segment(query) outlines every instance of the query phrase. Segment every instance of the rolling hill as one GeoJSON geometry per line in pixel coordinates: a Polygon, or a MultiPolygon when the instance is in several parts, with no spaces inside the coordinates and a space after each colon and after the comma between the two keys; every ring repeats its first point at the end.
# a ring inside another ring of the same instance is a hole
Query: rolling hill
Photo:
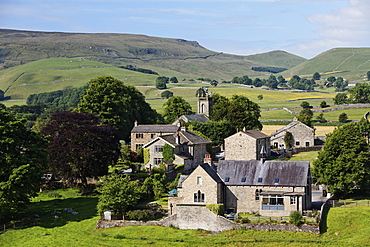
{"type": "Polygon", "coordinates": [[[135,77],[140,78],[135,82],[146,85],[150,79],[152,86],[156,78],[121,69],[118,67],[129,65],[152,70],[164,76],[175,76],[182,80],[196,79],[200,77],[220,80],[231,80],[234,76],[251,75],[263,77],[264,73],[250,70],[255,66],[283,66],[288,69],[293,67],[305,61],[305,59],[282,51],[276,51],[268,53],[250,56],[239,56],[214,52],[206,49],[196,42],[179,39],[158,38],[141,35],[119,34],[93,34],[23,31],[0,29],[0,89],[4,91],[8,89],[7,95],[13,98],[25,98],[27,94],[51,90],[57,90],[67,86],[78,86],[99,75],[110,75],[122,78],[135,77]],[[99,67],[100,71],[91,72],[85,67],[99,67]],[[44,87],[34,86],[40,82],[44,87]],[[26,86],[27,88],[22,89],[14,87],[26,86]],[[71,59],[71,63],[65,59],[71,59]]]}

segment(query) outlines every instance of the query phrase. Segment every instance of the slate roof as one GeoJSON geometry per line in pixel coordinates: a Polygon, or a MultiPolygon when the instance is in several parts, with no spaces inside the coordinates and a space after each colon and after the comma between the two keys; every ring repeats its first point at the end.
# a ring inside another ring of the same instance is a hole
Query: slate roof
{"type": "Polygon", "coordinates": [[[269,137],[269,136],[265,134],[258,130],[247,130],[245,131],[240,131],[237,133],[233,135],[226,138],[226,139],[234,136],[235,135],[240,134],[238,133],[243,133],[255,139],[261,139],[269,137]]]}
{"type": "Polygon", "coordinates": [[[172,135],[165,135],[161,137],[161,138],[170,143],[174,146],[175,146],[179,145],[176,143],[177,133],[180,137],[180,143],[183,144],[192,145],[203,144],[207,144],[212,142],[195,134],[189,131],[179,131],[172,135]]]}
{"type": "Polygon", "coordinates": [[[280,129],[271,134],[271,136],[274,136],[284,131],[286,131],[291,128],[299,124],[305,125],[307,128],[312,129],[312,128],[299,121],[294,121],[292,122],[280,129]]]}
{"type": "Polygon", "coordinates": [[[183,181],[190,175],[180,175],[178,183],[177,188],[182,188],[182,185],[183,181]]]}
{"type": "Polygon", "coordinates": [[[217,169],[219,175],[225,183],[227,185],[250,185],[273,186],[307,186],[307,178],[309,175],[309,161],[266,161],[263,163],[258,160],[220,160],[217,169]],[[259,178],[262,178],[262,182],[258,182],[259,178]],[[275,178],[279,179],[277,183],[275,183],[275,178]],[[228,177],[229,182],[226,181],[228,177]],[[243,183],[242,180],[246,180],[243,183]]]}
{"type": "Polygon", "coordinates": [[[205,122],[209,121],[209,119],[206,115],[202,114],[198,114],[194,115],[183,115],[184,117],[188,119],[188,121],[197,121],[205,123],[205,122]]]}
{"type": "Polygon", "coordinates": [[[219,183],[223,182],[219,175],[217,173],[214,168],[212,168],[209,164],[203,163],[205,164],[200,164],[200,165],[209,175],[215,182],[219,183]]]}
{"type": "Polygon", "coordinates": [[[131,129],[131,133],[174,133],[178,131],[179,127],[175,125],[137,125],[139,126],[134,126],[132,130],[131,129]]]}

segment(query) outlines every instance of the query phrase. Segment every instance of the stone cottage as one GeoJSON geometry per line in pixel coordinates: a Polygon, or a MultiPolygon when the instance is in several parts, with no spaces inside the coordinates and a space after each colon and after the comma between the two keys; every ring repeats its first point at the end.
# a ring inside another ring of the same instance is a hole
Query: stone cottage
{"type": "Polygon", "coordinates": [[[271,144],[275,148],[286,148],[284,140],[284,138],[287,132],[289,132],[293,135],[292,147],[305,147],[314,146],[314,140],[315,136],[314,129],[308,126],[294,118],[293,122],[271,134],[270,137],[271,144]]]}
{"type": "Polygon", "coordinates": [[[207,152],[206,146],[212,142],[195,134],[191,132],[186,130],[186,127],[181,127],[180,131],[173,134],[159,136],[142,146],[149,149],[150,159],[146,167],[150,167],[155,166],[163,162],[163,156],[162,154],[164,145],[167,144],[174,149],[174,154],[175,158],[172,163],[175,165],[179,165],[184,164],[186,172],[193,170],[195,167],[203,162],[203,158],[207,152]]]}
{"type": "Polygon", "coordinates": [[[142,147],[147,143],[159,136],[165,135],[172,134],[176,133],[179,130],[180,126],[178,125],[157,125],[153,124],[143,125],[138,125],[137,121],[136,120],[134,126],[131,132],[131,150],[136,150],[142,147]]]}
{"type": "Polygon", "coordinates": [[[181,115],[176,121],[171,124],[173,125],[177,125],[179,120],[182,124],[184,122],[186,123],[192,121],[198,121],[204,123],[210,120],[209,119],[206,114],[196,114],[194,115],[181,115]]]}
{"type": "Polygon", "coordinates": [[[270,137],[267,135],[257,130],[244,130],[238,132],[235,134],[228,137],[224,139],[225,147],[225,155],[224,153],[225,160],[249,160],[254,159],[256,160],[261,158],[261,154],[262,146],[267,156],[264,157],[269,157],[270,151],[270,137]]]}
{"type": "Polygon", "coordinates": [[[312,195],[311,186],[312,182],[309,161],[266,161],[262,160],[221,160],[218,165],[216,170],[214,166],[205,163],[199,166],[189,176],[181,176],[178,186],[178,194],[174,197],[169,197],[169,205],[172,213],[176,213],[176,206],[193,205],[223,204],[228,212],[233,212],[238,213],[243,212],[258,213],[264,216],[287,216],[293,211],[303,211],[311,208],[311,199],[312,195]]]}

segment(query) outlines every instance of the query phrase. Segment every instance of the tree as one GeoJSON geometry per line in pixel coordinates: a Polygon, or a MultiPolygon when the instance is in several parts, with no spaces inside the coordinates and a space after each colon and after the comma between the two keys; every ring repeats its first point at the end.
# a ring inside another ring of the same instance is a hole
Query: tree
{"type": "Polygon", "coordinates": [[[18,211],[26,205],[31,197],[36,196],[42,182],[41,178],[43,173],[47,168],[47,141],[40,135],[26,128],[24,124],[25,120],[17,120],[6,111],[0,108],[0,220],[5,213],[9,214],[18,211]]]}
{"type": "Polygon", "coordinates": [[[4,91],[0,90],[0,101],[4,100],[4,91]]]}
{"type": "Polygon", "coordinates": [[[218,85],[218,81],[217,80],[213,80],[210,82],[210,86],[211,85],[215,87],[218,85]]]}
{"type": "Polygon", "coordinates": [[[130,85],[124,85],[124,83],[110,76],[106,76],[93,79],[89,82],[89,87],[78,105],[76,112],[85,113],[92,113],[100,117],[100,123],[115,126],[118,130],[120,138],[129,141],[130,132],[134,125],[134,121],[136,120],[140,123],[156,123],[160,118],[159,114],[156,113],[145,100],[145,96],[140,93],[136,88],[130,85]]]}
{"type": "Polygon", "coordinates": [[[224,141],[225,138],[232,135],[232,134],[236,133],[236,129],[235,128],[230,122],[225,120],[220,120],[222,121],[208,121],[204,123],[203,123],[196,121],[191,121],[189,124],[189,128],[193,131],[197,131],[203,134],[204,136],[212,141],[214,145],[221,145],[224,141]]]}
{"type": "Polygon", "coordinates": [[[156,82],[156,88],[161,89],[165,89],[167,88],[166,84],[168,83],[169,79],[170,78],[163,76],[159,76],[161,77],[157,77],[156,82]]]}
{"type": "Polygon", "coordinates": [[[130,181],[130,176],[123,176],[116,174],[111,174],[113,175],[103,177],[99,187],[97,189],[98,192],[101,193],[98,200],[97,209],[101,215],[104,211],[113,211],[115,215],[124,215],[124,213],[130,205],[136,205],[136,204],[140,198],[140,194],[139,190],[140,188],[138,180],[134,181],[130,181]]]}
{"type": "Polygon", "coordinates": [[[164,115],[165,120],[167,123],[171,123],[178,119],[179,116],[193,114],[192,109],[192,108],[189,103],[179,96],[173,96],[168,99],[167,102],[165,102],[163,106],[164,108],[164,115]]]}
{"type": "Polygon", "coordinates": [[[320,104],[321,109],[322,108],[325,108],[329,106],[327,105],[326,101],[322,101],[320,104]]]}
{"type": "Polygon", "coordinates": [[[321,76],[318,72],[315,72],[313,75],[313,80],[320,80],[321,76]]]}
{"type": "Polygon", "coordinates": [[[367,80],[370,81],[370,71],[368,71],[367,74],[367,80]]]}
{"type": "Polygon", "coordinates": [[[317,117],[316,119],[321,123],[325,123],[328,121],[324,118],[324,114],[322,113],[320,113],[317,117]]]}
{"type": "Polygon", "coordinates": [[[337,91],[344,91],[344,90],[348,85],[348,81],[345,81],[342,77],[338,77],[334,83],[334,87],[335,87],[337,91]]]}
{"type": "Polygon", "coordinates": [[[341,113],[339,116],[338,121],[341,123],[346,123],[348,119],[348,117],[346,113],[341,113]]]}
{"type": "Polygon", "coordinates": [[[168,80],[172,83],[178,83],[178,81],[177,77],[172,77],[168,80]]]}
{"type": "Polygon", "coordinates": [[[341,104],[347,104],[348,102],[348,98],[346,93],[337,93],[335,97],[333,98],[334,102],[334,104],[338,105],[341,104]]]}
{"type": "Polygon", "coordinates": [[[81,179],[83,186],[87,185],[86,177],[94,177],[106,175],[108,171],[108,166],[115,165],[120,154],[120,144],[117,131],[115,128],[109,125],[101,125],[98,117],[89,113],[61,112],[57,112],[52,115],[49,123],[42,129],[41,133],[49,137],[51,144],[48,150],[49,154],[50,166],[53,172],[71,181],[81,179]]]}
{"type": "Polygon", "coordinates": [[[314,166],[313,175],[318,184],[324,184],[329,186],[329,190],[334,193],[350,193],[357,189],[365,189],[369,185],[370,177],[370,168],[369,145],[368,145],[360,127],[358,123],[351,123],[342,126],[336,129],[330,134],[328,134],[322,151],[319,152],[318,159],[314,161],[314,166]]]}
{"type": "Polygon", "coordinates": [[[287,131],[284,137],[285,148],[286,147],[288,149],[292,148],[294,139],[292,133],[287,131]]]}
{"type": "Polygon", "coordinates": [[[305,109],[307,109],[311,108],[309,102],[305,101],[303,101],[300,106],[305,109]]]}
{"type": "Polygon", "coordinates": [[[312,127],[312,121],[313,113],[310,108],[305,108],[297,115],[297,119],[301,122],[305,124],[310,127],[312,127]]]}
{"type": "Polygon", "coordinates": [[[166,98],[167,99],[173,96],[173,92],[172,92],[168,90],[167,90],[163,92],[162,91],[161,96],[162,98],[166,98]]]}
{"type": "Polygon", "coordinates": [[[267,86],[272,89],[277,89],[277,87],[279,83],[274,75],[270,75],[266,83],[266,87],[267,86]]]}
{"type": "Polygon", "coordinates": [[[259,105],[254,102],[249,100],[247,97],[240,95],[233,95],[230,100],[227,98],[218,94],[213,94],[212,98],[213,100],[213,105],[212,110],[210,115],[210,119],[214,121],[219,121],[224,120],[229,122],[236,128],[240,129],[240,130],[244,128],[249,129],[262,129],[262,125],[259,120],[260,114],[260,109],[259,105]]]}
{"type": "Polygon", "coordinates": [[[261,94],[260,93],[257,97],[258,100],[262,100],[263,99],[263,95],[261,94]]]}
{"type": "Polygon", "coordinates": [[[359,83],[353,88],[348,90],[348,91],[351,95],[351,99],[356,103],[369,103],[370,101],[370,85],[366,83],[359,83]]]}

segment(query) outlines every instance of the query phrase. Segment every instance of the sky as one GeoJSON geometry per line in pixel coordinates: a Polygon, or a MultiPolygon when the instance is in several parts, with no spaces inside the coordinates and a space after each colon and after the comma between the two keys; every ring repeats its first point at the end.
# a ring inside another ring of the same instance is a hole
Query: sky
{"type": "Polygon", "coordinates": [[[312,58],[329,49],[341,47],[370,47],[370,0],[128,0],[0,0],[0,28],[23,30],[92,33],[116,33],[139,34],[158,37],[182,39],[196,41],[205,48],[213,51],[239,55],[249,55],[267,52],[275,50],[282,50],[306,58],[312,58]]]}

